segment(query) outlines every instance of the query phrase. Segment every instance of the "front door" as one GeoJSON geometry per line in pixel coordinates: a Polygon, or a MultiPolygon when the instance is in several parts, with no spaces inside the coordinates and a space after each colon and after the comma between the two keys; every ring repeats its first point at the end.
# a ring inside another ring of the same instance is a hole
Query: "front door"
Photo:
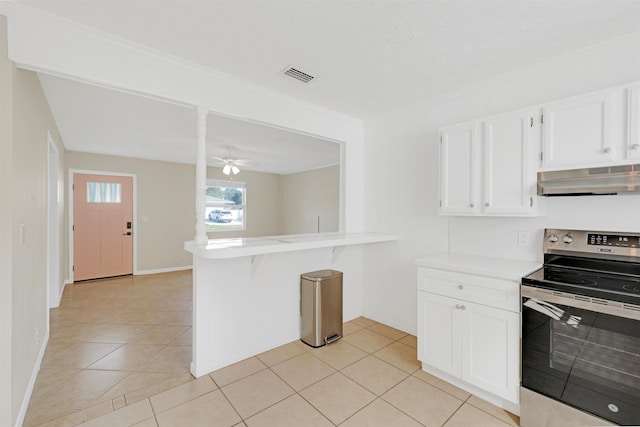
{"type": "Polygon", "coordinates": [[[74,222],[73,226],[74,238],[74,281],[133,274],[133,177],[85,174],[75,173],[73,186],[74,192],[74,222]]]}

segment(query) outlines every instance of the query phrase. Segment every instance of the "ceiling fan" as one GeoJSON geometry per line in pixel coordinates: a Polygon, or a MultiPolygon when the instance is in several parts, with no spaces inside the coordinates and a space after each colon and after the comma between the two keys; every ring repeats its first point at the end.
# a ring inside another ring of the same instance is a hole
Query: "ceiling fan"
{"type": "Polygon", "coordinates": [[[240,170],[239,166],[248,166],[254,164],[248,159],[241,159],[231,156],[231,151],[235,149],[234,147],[227,147],[227,156],[225,157],[208,156],[218,161],[218,165],[223,166],[223,173],[226,175],[235,174],[239,174],[240,170]]]}

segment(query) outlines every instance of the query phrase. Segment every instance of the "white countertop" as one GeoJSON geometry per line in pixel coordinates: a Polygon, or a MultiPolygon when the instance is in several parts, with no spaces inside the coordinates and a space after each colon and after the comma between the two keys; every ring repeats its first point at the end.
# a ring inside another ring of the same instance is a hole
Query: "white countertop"
{"type": "Polygon", "coordinates": [[[199,245],[192,241],[185,242],[184,249],[199,257],[211,259],[226,259],[247,256],[251,256],[311,249],[395,241],[399,236],[389,234],[366,232],[361,233],[328,233],[295,235],[273,236],[242,238],[210,239],[208,243],[199,245]]]}
{"type": "Polygon", "coordinates": [[[422,267],[492,277],[510,280],[518,280],[541,267],[542,263],[512,259],[481,256],[464,254],[446,253],[440,253],[415,260],[415,265],[422,267]]]}

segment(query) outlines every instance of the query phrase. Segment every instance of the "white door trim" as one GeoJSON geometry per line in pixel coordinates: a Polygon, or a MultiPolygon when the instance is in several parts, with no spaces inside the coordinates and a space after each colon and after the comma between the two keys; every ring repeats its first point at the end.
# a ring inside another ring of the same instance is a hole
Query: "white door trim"
{"type": "Polygon", "coordinates": [[[137,258],[137,238],[138,234],[137,225],[137,175],[125,173],[100,171],[93,170],[75,169],[70,168],[68,178],[68,189],[69,223],[68,227],[69,255],[69,282],[73,284],[74,278],[73,268],[74,262],[74,255],[73,220],[74,216],[73,205],[73,183],[75,174],[88,174],[114,176],[127,177],[131,177],[133,181],[133,242],[133,275],[138,275],[137,258]]]}
{"type": "Polygon", "coordinates": [[[48,308],[58,307],[62,296],[59,269],[60,263],[60,253],[59,248],[60,234],[60,220],[59,216],[60,208],[58,165],[59,160],[57,147],[51,135],[50,131],[47,131],[48,151],[47,150],[48,158],[47,181],[48,185],[47,194],[47,258],[48,308]]]}

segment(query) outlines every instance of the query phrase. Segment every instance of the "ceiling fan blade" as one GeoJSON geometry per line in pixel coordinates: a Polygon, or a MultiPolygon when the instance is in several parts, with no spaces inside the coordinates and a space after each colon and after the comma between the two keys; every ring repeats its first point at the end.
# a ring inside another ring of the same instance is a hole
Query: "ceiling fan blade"
{"type": "Polygon", "coordinates": [[[216,160],[217,160],[221,162],[227,163],[227,159],[222,158],[214,156],[210,156],[208,157],[216,160]]]}

